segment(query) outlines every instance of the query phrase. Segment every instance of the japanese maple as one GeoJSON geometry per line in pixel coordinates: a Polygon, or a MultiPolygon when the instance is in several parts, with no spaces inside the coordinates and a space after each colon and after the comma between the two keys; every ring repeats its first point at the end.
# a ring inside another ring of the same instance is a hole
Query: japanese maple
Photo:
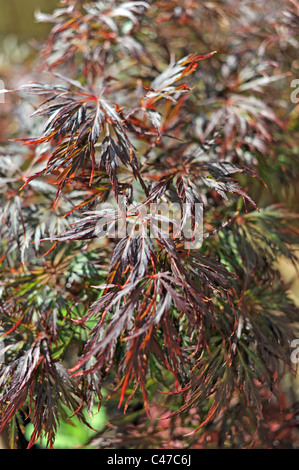
{"type": "MultiPolygon", "coordinates": [[[[266,416],[270,391],[281,401],[280,379],[292,368],[290,343],[295,337],[298,311],[283,282],[276,260],[284,257],[296,265],[297,217],[285,203],[287,190],[298,173],[297,143],[298,126],[291,119],[287,98],[280,107],[279,94],[283,94],[294,65],[298,43],[298,2],[239,2],[235,0],[208,2],[186,0],[121,2],[110,0],[93,2],[67,0],[52,14],[37,13],[37,20],[54,23],[30,82],[5,92],[8,101],[21,96],[32,109],[30,120],[15,127],[0,153],[1,213],[0,315],[5,358],[0,371],[1,432],[8,425],[13,447],[25,415],[34,426],[28,448],[45,435],[48,447],[53,447],[59,422],[75,415],[88,426],[83,411],[106,405],[111,410],[110,423],[90,444],[101,447],[245,447],[251,445],[271,447],[276,438],[266,416]],[[194,229],[196,208],[203,204],[203,244],[198,248],[187,246],[181,230],[166,230],[156,223],[154,235],[148,230],[156,216],[151,207],[159,203],[178,204],[181,209],[180,229],[189,221],[194,229]],[[101,235],[109,225],[128,228],[122,237],[101,235]],[[107,213],[107,201],[114,206],[107,213]]],[[[285,446],[293,446],[297,411],[286,403],[280,418],[289,432],[285,446]]]]}

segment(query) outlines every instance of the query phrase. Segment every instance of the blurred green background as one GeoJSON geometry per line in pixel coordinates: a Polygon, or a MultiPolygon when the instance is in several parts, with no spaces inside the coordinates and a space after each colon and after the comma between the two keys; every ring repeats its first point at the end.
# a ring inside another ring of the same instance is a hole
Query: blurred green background
{"type": "Polygon", "coordinates": [[[40,39],[44,37],[50,29],[50,25],[36,22],[34,16],[34,11],[39,10],[43,12],[51,12],[59,4],[59,0],[0,0],[1,13],[0,18],[0,36],[1,42],[8,35],[16,35],[19,40],[26,40],[32,38],[40,39]]]}

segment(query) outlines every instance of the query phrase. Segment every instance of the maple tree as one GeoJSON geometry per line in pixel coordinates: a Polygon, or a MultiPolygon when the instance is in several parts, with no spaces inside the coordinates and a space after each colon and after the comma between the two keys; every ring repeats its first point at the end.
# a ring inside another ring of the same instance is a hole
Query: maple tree
{"type": "Polygon", "coordinates": [[[88,443],[97,447],[207,447],[272,446],[276,439],[286,446],[295,446],[298,407],[287,403],[279,381],[292,368],[290,343],[297,335],[298,310],[285,286],[276,262],[283,256],[296,265],[297,215],[284,203],[298,174],[297,144],[298,128],[286,98],[282,107],[275,97],[284,89],[295,60],[298,41],[298,2],[289,0],[284,8],[252,1],[240,5],[236,0],[205,2],[187,0],[118,2],[111,0],[92,2],[67,0],[51,14],[37,13],[38,21],[54,23],[30,82],[5,92],[7,100],[15,100],[15,110],[21,106],[18,96],[32,109],[30,119],[6,130],[0,156],[1,205],[0,308],[3,350],[6,358],[0,369],[0,431],[8,426],[13,448],[26,415],[33,425],[29,448],[45,435],[48,447],[53,447],[59,422],[75,416],[89,427],[83,411],[106,405],[111,408],[110,424],[88,443]],[[180,229],[175,236],[156,223],[153,237],[148,228],[157,218],[151,207],[162,202],[179,205],[183,211],[179,229],[189,220],[194,229],[196,205],[203,204],[203,245],[198,249],[186,246],[180,229]],[[275,397],[275,414],[282,402],[281,426],[272,427],[268,403],[271,392],[275,397]],[[123,237],[99,236],[108,226],[130,227],[123,237]],[[116,203],[107,213],[107,200],[116,203]]]}

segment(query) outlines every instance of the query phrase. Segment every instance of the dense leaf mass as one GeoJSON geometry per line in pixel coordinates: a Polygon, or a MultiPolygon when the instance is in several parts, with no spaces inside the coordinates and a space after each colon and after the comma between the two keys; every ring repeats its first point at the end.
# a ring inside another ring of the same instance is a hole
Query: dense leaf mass
{"type": "Polygon", "coordinates": [[[94,2],[67,0],[51,14],[37,13],[37,20],[54,25],[41,51],[41,58],[27,82],[6,91],[11,126],[1,135],[0,164],[0,307],[1,345],[5,359],[0,370],[0,432],[8,426],[12,448],[22,427],[22,417],[26,415],[33,425],[29,449],[44,435],[52,448],[60,420],[69,421],[74,414],[88,426],[83,410],[103,406],[103,396],[108,397],[110,423],[88,444],[103,447],[273,447],[275,441],[286,447],[297,446],[295,431],[299,408],[286,402],[279,380],[293,368],[290,343],[296,336],[298,311],[282,279],[277,262],[284,257],[295,265],[299,231],[293,203],[296,199],[294,182],[298,176],[298,112],[286,93],[292,73],[298,72],[298,2],[294,0],[266,2],[228,0],[211,2],[186,0],[124,2],[112,0],[94,2]],[[198,248],[193,244],[199,205],[203,207],[202,242],[198,248]],[[180,218],[155,210],[161,205],[180,208],[180,218]],[[24,124],[24,109],[31,109],[30,124],[24,124]],[[184,228],[189,224],[192,235],[186,244],[184,228]],[[270,394],[274,403],[269,410],[270,394]]]}

